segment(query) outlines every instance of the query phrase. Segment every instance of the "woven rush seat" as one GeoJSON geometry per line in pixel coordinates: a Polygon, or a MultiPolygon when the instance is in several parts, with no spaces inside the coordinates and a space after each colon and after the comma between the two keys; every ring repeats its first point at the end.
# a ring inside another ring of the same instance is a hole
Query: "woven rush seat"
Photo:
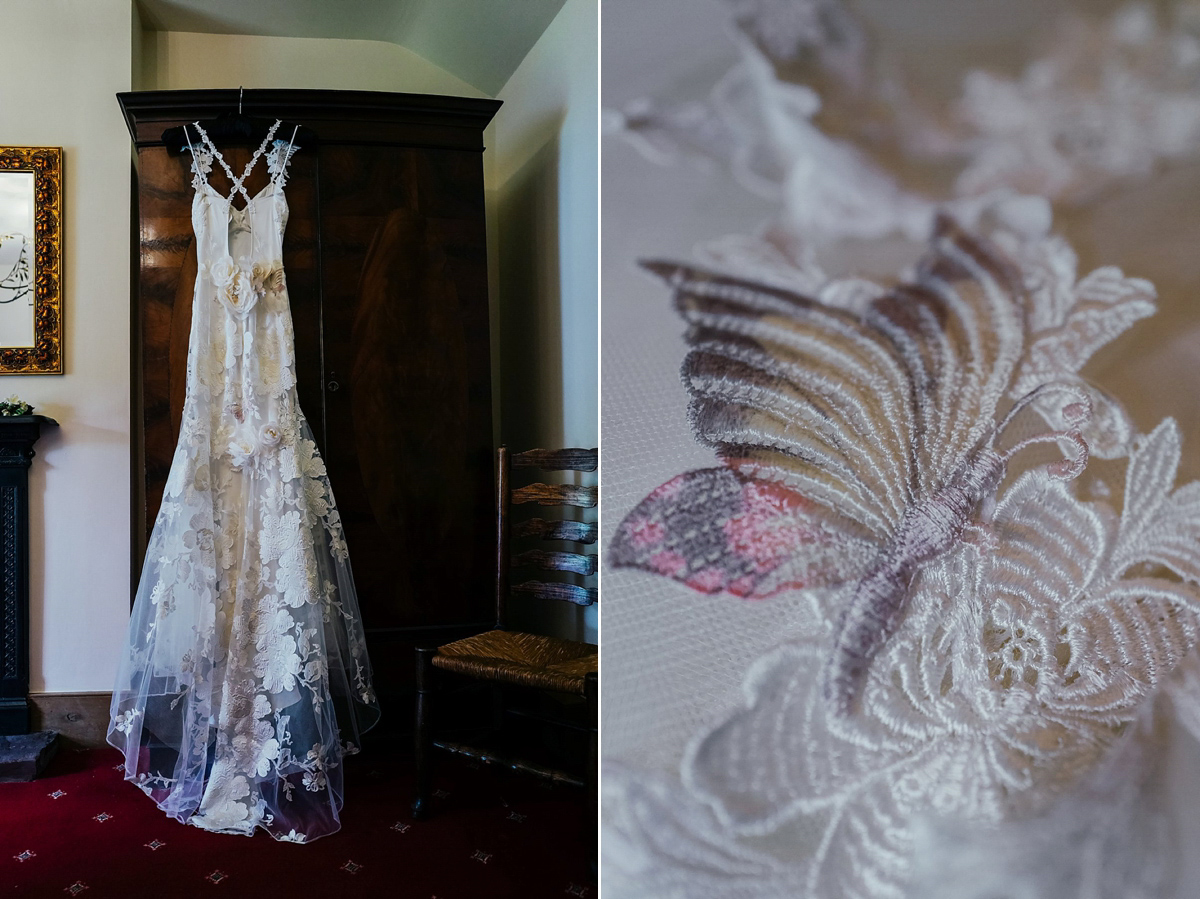
{"type": "Polygon", "coordinates": [[[558,638],[496,629],[441,646],[433,658],[434,666],[452,672],[535,688],[553,690],[583,695],[586,674],[597,670],[597,646],[558,638]]]}

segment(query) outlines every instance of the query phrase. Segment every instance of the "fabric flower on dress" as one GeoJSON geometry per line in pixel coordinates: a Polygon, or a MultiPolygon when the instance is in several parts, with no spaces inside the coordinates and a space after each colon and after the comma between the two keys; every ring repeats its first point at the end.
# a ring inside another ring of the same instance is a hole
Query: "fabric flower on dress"
{"type": "Polygon", "coordinates": [[[193,158],[190,168],[193,173],[192,187],[198,190],[205,188],[207,176],[211,171],[214,158],[213,154],[205,148],[197,147],[190,147],[193,158]]]}
{"type": "Polygon", "coordinates": [[[1145,176],[1160,162],[1194,156],[1200,136],[1200,98],[1195,91],[1200,70],[1200,40],[1182,16],[1173,25],[1162,22],[1150,3],[1125,3],[1107,19],[1071,19],[1060,26],[1050,54],[1029,64],[1017,79],[977,70],[967,73],[955,114],[972,132],[963,145],[971,161],[960,177],[958,188],[961,193],[980,193],[1001,185],[1073,201],[1085,201],[1117,178],[1145,176]]]}
{"type": "Polygon", "coordinates": [[[279,559],[298,546],[300,541],[301,516],[299,512],[290,511],[278,516],[272,515],[263,515],[263,526],[259,542],[260,558],[263,563],[271,562],[279,559]]]}
{"type": "Polygon", "coordinates": [[[207,492],[210,488],[210,464],[202,462],[195,467],[193,479],[193,486],[196,491],[201,492],[207,492]]]}
{"type": "Polygon", "coordinates": [[[288,163],[298,150],[291,142],[276,138],[266,156],[268,170],[281,186],[285,181],[288,170],[288,163]]]}
{"type": "Polygon", "coordinates": [[[729,0],[741,60],[722,77],[705,100],[671,104],[641,97],[620,110],[604,110],[605,130],[628,141],[653,163],[672,164],[691,157],[709,169],[714,161],[729,167],[735,180],[752,192],[780,203],[780,219],[814,244],[894,233],[916,238],[934,215],[934,202],[905,186],[860,149],[859,143],[922,160],[959,166],[954,196],[968,199],[1018,191],[1078,205],[1120,180],[1144,177],[1163,163],[1194,158],[1200,145],[1200,36],[1193,7],[1180,2],[1169,21],[1146,2],[1127,2],[1106,18],[1067,17],[1047,25],[1056,32],[1050,53],[1029,63],[1017,78],[975,69],[964,74],[958,101],[940,107],[918,101],[911,78],[895,60],[873,51],[870,30],[852,4],[838,0],[729,0]],[[836,138],[817,127],[816,112],[839,122],[836,138]]]}
{"type": "Polygon", "coordinates": [[[246,429],[242,428],[237,430],[227,449],[231,464],[236,469],[243,469],[252,462],[258,447],[256,438],[246,429]]]}
{"type": "Polygon", "coordinates": [[[260,446],[270,448],[278,445],[281,438],[281,432],[278,425],[269,421],[260,428],[258,442],[260,446]]]}
{"type": "Polygon", "coordinates": [[[258,296],[254,288],[251,276],[228,254],[208,265],[208,274],[214,285],[219,302],[236,318],[241,319],[247,315],[257,302],[258,296]]]}
{"type": "Polygon", "coordinates": [[[239,268],[231,283],[222,288],[218,292],[218,299],[236,318],[245,318],[256,305],[258,297],[252,286],[250,278],[243,270],[239,268]]]}
{"type": "Polygon", "coordinates": [[[256,720],[248,715],[237,719],[236,733],[231,742],[231,748],[235,762],[244,770],[255,773],[259,777],[266,777],[270,772],[273,762],[279,755],[280,745],[275,736],[274,726],[268,721],[256,720]]]}
{"type": "Polygon", "coordinates": [[[311,552],[305,545],[299,543],[280,556],[275,586],[285,604],[293,609],[316,600],[316,572],[315,561],[311,552]]]}
{"type": "Polygon", "coordinates": [[[304,764],[306,768],[303,778],[303,783],[306,789],[313,792],[323,790],[327,784],[326,770],[327,764],[325,748],[320,744],[314,744],[312,749],[308,751],[304,764]]]}
{"type": "Polygon", "coordinates": [[[233,284],[240,270],[237,264],[230,255],[226,255],[208,264],[207,268],[209,276],[214,286],[220,289],[233,284]]]}
{"type": "Polygon", "coordinates": [[[251,271],[250,282],[255,293],[260,298],[270,293],[276,293],[282,290],[284,285],[284,272],[281,260],[274,260],[270,262],[259,262],[254,264],[251,271]]]}

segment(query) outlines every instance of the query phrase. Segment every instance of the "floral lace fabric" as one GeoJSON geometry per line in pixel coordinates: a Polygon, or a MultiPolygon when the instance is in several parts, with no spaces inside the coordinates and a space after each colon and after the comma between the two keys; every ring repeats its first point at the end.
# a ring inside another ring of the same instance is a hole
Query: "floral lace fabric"
{"type": "Polygon", "coordinates": [[[281,841],[305,842],[338,830],[342,796],[342,759],[379,718],[344,534],[326,471],[297,399],[292,325],[281,257],[288,211],[283,185],[292,146],[274,142],[270,184],[251,198],[242,184],[273,138],[277,123],[238,179],[207,136],[193,150],[193,221],[198,263],[190,338],[185,402],[178,445],[149,545],[130,623],[128,650],[120,663],[108,740],[125,754],[125,774],[173,818],[213,831],[249,835],[259,826],[281,841]],[[224,167],[235,187],[230,198],[219,195],[206,181],[214,159],[224,167]],[[238,192],[247,200],[241,209],[232,203],[238,192]]]}
{"type": "MultiPolygon", "coordinates": [[[[687,899],[1149,897],[1176,896],[1160,766],[1167,734],[1176,723],[1196,734],[1200,701],[1200,482],[1177,485],[1184,441],[1169,416],[1140,432],[1118,400],[1080,376],[1095,353],[1157,311],[1155,286],[1109,265],[1079,272],[1079,257],[1053,226],[1055,206],[1074,208],[1114,182],[1149,177],[1156,163],[1195,154],[1196,42],[1183,7],[1164,28],[1144,6],[1130,6],[1102,24],[1073,21],[1059,50],[1014,80],[971,72],[952,116],[922,107],[850,12],[853,3],[740,0],[729,3],[740,60],[706,100],[669,104],[642,99],[608,115],[611,129],[655,163],[689,157],[726,164],[738,183],[777,205],[775,216],[753,233],[701,238],[692,260],[642,260],[683,322],[682,378],[690,430],[711,459],[682,467],[625,505],[606,539],[606,638],[671,605],[693,644],[656,646],[660,671],[641,674],[646,693],[672,664],[697,696],[703,719],[682,742],[675,770],[641,763],[633,736],[604,768],[605,895],[687,899]],[[869,142],[917,162],[952,160],[959,171],[946,195],[916,190],[862,150],[869,142]],[[720,699],[703,659],[741,658],[741,695],[720,699]],[[719,624],[687,626],[680,586],[719,624]],[[882,275],[829,274],[851,258],[882,275]]],[[[636,651],[604,660],[610,671],[634,662],[636,651]]],[[[620,701],[606,712],[606,728],[622,718],[620,701]]]]}

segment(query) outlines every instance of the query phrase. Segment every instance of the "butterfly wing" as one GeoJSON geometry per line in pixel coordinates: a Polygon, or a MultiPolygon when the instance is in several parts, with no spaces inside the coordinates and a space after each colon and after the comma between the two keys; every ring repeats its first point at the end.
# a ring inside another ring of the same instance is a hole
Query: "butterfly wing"
{"type": "Polygon", "coordinates": [[[944,215],[937,222],[930,252],[921,260],[911,283],[896,287],[870,305],[863,324],[886,336],[902,357],[916,392],[917,424],[913,466],[917,474],[917,497],[927,496],[954,478],[972,452],[990,436],[995,426],[997,407],[1006,397],[1025,348],[1029,299],[1019,271],[998,248],[964,231],[944,215]]]}
{"type": "Polygon", "coordinates": [[[715,447],[727,467],[689,472],[655,490],[621,523],[609,552],[613,565],[641,567],[678,579],[701,591],[761,597],[788,587],[833,585],[858,578],[897,526],[910,500],[913,395],[899,356],[883,336],[863,327],[858,317],[785,290],[666,263],[650,263],[649,267],[674,285],[677,308],[690,325],[688,339],[692,346],[682,372],[691,396],[691,421],[698,438],[715,447]]]}
{"type": "Polygon", "coordinates": [[[665,262],[645,264],[674,288],[676,307],[687,323],[690,350],[681,373],[691,397],[690,419],[698,439],[714,448],[728,468],[689,473],[656,490],[623,522],[614,545],[613,561],[660,571],[706,591],[722,590],[757,596],[788,586],[840,583],[861,575],[912,507],[952,479],[994,427],[996,407],[1006,393],[1024,343],[1025,293],[1018,276],[999,253],[941,218],[930,250],[911,281],[873,300],[861,317],[781,288],[665,262]],[[778,549],[751,562],[753,554],[730,537],[748,517],[767,522],[778,549]],[[769,513],[760,498],[771,495],[775,511],[769,513]],[[688,511],[672,511],[671,504],[686,504],[688,511]]]}
{"type": "Polygon", "coordinates": [[[782,484],[750,477],[723,467],[686,472],[653,491],[622,521],[610,546],[610,561],[615,566],[640,568],[676,579],[703,593],[728,592],[738,596],[762,598],[788,588],[827,586],[853,579],[861,572],[863,561],[872,559],[879,546],[869,535],[782,484]]]}
{"type": "Polygon", "coordinates": [[[697,439],[715,448],[723,461],[741,472],[783,484],[883,539],[893,533],[911,499],[911,454],[915,422],[912,388],[899,356],[885,338],[851,314],[788,291],[677,266],[653,264],[649,266],[675,286],[675,306],[689,325],[687,339],[693,348],[684,361],[682,376],[691,397],[690,418],[697,439]]]}

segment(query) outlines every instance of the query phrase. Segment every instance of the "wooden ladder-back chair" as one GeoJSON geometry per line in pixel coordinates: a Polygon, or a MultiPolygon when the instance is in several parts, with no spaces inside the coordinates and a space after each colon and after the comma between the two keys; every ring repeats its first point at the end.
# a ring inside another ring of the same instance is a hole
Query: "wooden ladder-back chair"
{"type": "Polygon", "coordinates": [[[433,749],[437,748],[559,780],[581,783],[577,777],[456,743],[434,740],[432,717],[436,670],[481,681],[583,696],[586,707],[588,738],[586,769],[582,784],[588,792],[588,816],[595,821],[598,699],[598,656],[596,645],[507,629],[507,606],[511,593],[587,606],[597,602],[597,587],[538,577],[510,585],[511,572],[526,568],[577,575],[592,583],[597,570],[597,555],[581,551],[597,540],[597,524],[566,518],[565,510],[596,507],[598,500],[598,487],[539,483],[511,489],[512,468],[552,471],[596,471],[597,449],[532,450],[511,455],[503,445],[498,451],[497,493],[496,628],[440,646],[417,649],[416,770],[416,797],[413,804],[414,817],[421,818],[429,812],[433,749]],[[532,548],[513,553],[513,540],[524,543],[545,540],[581,544],[579,553],[532,548]],[[511,506],[536,502],[545,515],[511,523],[511,506]],[[549,517],[552,507],[559,507],[561,516],[549,517]]]}

